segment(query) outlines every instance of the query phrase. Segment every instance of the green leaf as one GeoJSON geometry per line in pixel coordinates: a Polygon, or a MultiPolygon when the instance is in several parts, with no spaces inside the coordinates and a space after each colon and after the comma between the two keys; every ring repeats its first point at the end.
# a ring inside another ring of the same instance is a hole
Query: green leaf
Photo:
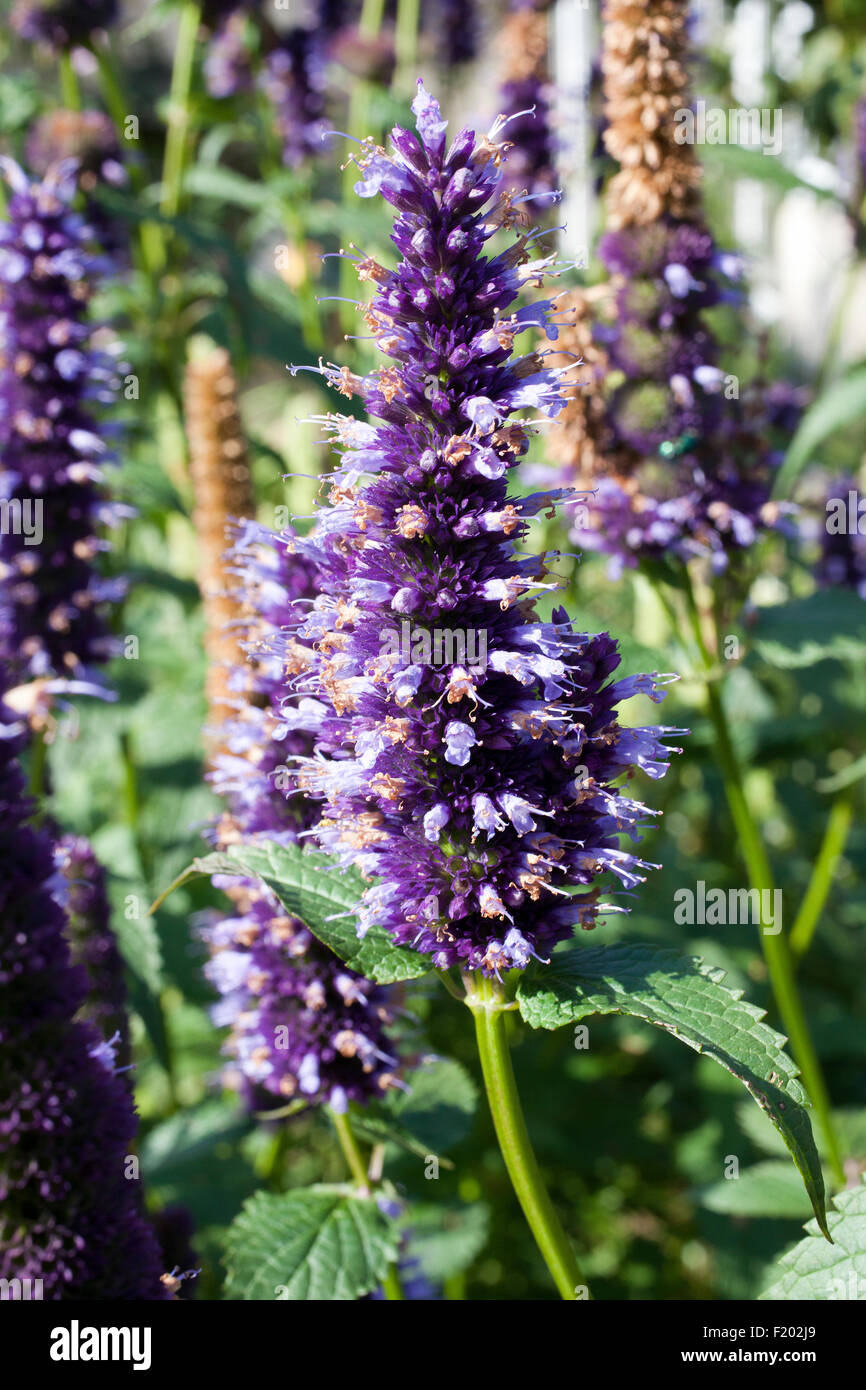
{"type": "Polygon", "coordinates": [[[784,191],[805,189],[820,198],[838,201],[838,195],[833,191],[799,176],[774,156],[764,154],[759,148],[748,148],[735,143],[707,145],[702,146],[702,159],[709,166],[716,165],[719,173],[759,180],[773,185],[784,191]]]}
{"type": "Polygon", "coordinates": [[[792,1300],[829,1301],[845,1299],[866,1300],[866,1185],[836,1195],[827,1218],[833,1245],[820,1238],[817,1222],[807,1222],[806,1229],[809,1234],[779,1260],[776,1280],[758,1296],[762,1300],[792,1300]]]}
{"type": "Polygon", "coordinates": [[[382,985],[419,977],[433,968],[430,958],[394,944],[383,928],[373,925],[361,940],[356,935],[354,914],[367,884],[356,871],[343,869],[326,856],[301,851],[297,846],[259,842],[248,845],[234,845],[224,854],[211,855],[195,861],[194,869],[205,874],[228,873],[255,877],[271,888],[288,913],[299,918],[317,938],[328,946],[355,971],[382,985]]]}
{"type": "Polygon", "coordinates": [[[725,1178],[698,1191],[695,1196],[700,1205],[711,1211],[739,1217],[749,1217],[804,1220],[809,1214],[809,1202],[796,1172],[788,1162],[768,1160],[754,1165],[735,1178],[725,1178]]]}
{"type": "Polygon", "coordinates": [[[814,456],[816,450],[829,436],[866,416],[866,366],[861,366],[850,372],[847,376],[835,383],[814,402],[802,418],[777,476],[773,492],[776,497],[789,495],[798,476],[814,456]]]}
{"type": "Polygon", "coordinates": [[[760,657],[770,665],[786,669],[804,668],[829,659],[846,660],[862,660],[866,652],[866,604],[855,592],[845,589],[827,589],[814,593],[806,598],[760,609],[752,635],[753,644],[760,657]]]}
{"type": "Polygon", "coordinates": [[[425,1275],[433,1282],[438,1284],[468,1268],[485,1246],[489,1237],[490,1209],[482,1202],[475,1202],[470,1205],[439,1201],[434,1203],[412,1203],[407,1233],[409,1241],[408,1256],[417,1258],[425,1275]]]}
{"type": "Polygon", "coordinates": [[[467,1071],[457,1062],[447,1059],[431,1059],[412,1071],[405,1077],[410,1090],[390,1091],[385,1101],[367,1106],[352,1120],[356,1131],[372,1141],[390,1141],[423,1158],[429,1155],[438,1157],[444,1166],[452,1168],[445,1155],[465,1138],[471,1128],[478,1100],[477,1087],[467,1071]]]}
{"type": "Polygon", "coordinates": [[[396,1225],[382,1214],[373,1199],[353,1196],[346,1188],[322,1185],[278,1195],[259,1192],[247,1202],[228,1232],[226,1255],[227,1276],[226,1293],[231,1299],[295,1301],[345,1301],[358,1299],[380,1285],[390,1263],[398,1258],[398,1235],[396,1225]]]}
{"type": "Polygon", "coordinates": [[[573,942],[555,952],[549,966],[534,965],[522,978],[516,994],[522,1016],[531,1027],[551,1029],[597,1014],[625,1014],[665,1029],[698,1052],[710,1056],[740,1080],[780,1132],[803,1179],[818,1221],[824,1223],[824,1184],[807,1111],[808,1100],[795,1065],[783,1049],[785,1040],[763,1022],[763,1011],[742,999],[742,992],[723,986],[724,972],[703,964],[700,958],[680,956],[676,951],[630,941],[604,947],[585,947],[573,942]]]}

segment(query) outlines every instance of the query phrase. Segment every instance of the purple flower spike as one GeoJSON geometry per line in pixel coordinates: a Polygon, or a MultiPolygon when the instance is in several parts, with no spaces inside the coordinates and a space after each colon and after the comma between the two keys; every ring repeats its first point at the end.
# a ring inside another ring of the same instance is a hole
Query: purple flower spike
{"type": "MultiPolygon", "coordinates": [[[[235,902],[236,915],[210,924],[204,931],[213,955],[205,971],[221,997],[214,1009],[214,1022],[232,1028],[226,1045],[250,1104],[263,1106],[263,1096],[315,1104],[325,1103],[342,1112],[349,1101],[362,1102],[391,1086],[398,1062],[390,1053],[384,1027],[391,1021],[384,991],[349,969],[296,919],[287,916],[273,895],[247,880],[227,879],[221,882],[235,902]]],[[[303,796],[285,796],[295,762],[313,752],[306,711],[282,710],[285,685],[305,669],[310,657],[293,635],[315,591],[316,573],[310,562],[294,552],[292,535],[276,536],[254,521],[237,522],[225,568],[237,576],[238,593],[251,617],[247,646],[252,660],[234,672],[229,684],[238,695],[219,734],[225,752],[217,757],[211,779],[228,807],[215,835],[219,844],[257,839],[294,844],[318,818],[318,809],[303,796]]]]}
{"type": "Polygon", "coordinates": [[[16,759],[22,740],[6,706],[0,703],[0,1278],[42,1280],[42,1298],[54,1300],[158,1300],[169,1296],[160,1281],[160,1259],[155,1237],[140,1211],[140,1186],[129,1169],[137,1119],[124,1080],[115,1075],[98,1032],[88,1023],[74,1021],[87,996],[85,973],[70,962],[63,912],[52,895],[54,861],[49,837],[27,823],[32,810],[24,795],[24,779],[16,759]]]}
{"type": "Polygon", "coordinates": [[[88,840],[80,836],[66,835],[55,846],[55,863],[61,877],[57,897],[67,914],[69,938],[73,962],[84,967],[88,983],[88,997],[78,1016],[92,1023],[106,1043],[111,1045],[117,1069],[126,1067],[130,1060],[126,989],[124,965],[111,924],[111,915],[107,892],[105,868],[98,861],[88,840]]]}
{"type": "Polygon", "coordinates": [[[0,503],[0,654],[17,680],[54,674],[86,680],[91,665],[105,661],[115,649],[106,626],[106,605],[120,596],[120,587],[100,577],[93,562],[106,545],[97,531],[116,514],[98,491],[102,473],[110,455],[94,421],[93,406],[115,400],[116,364],[93,346],[86,311],[90,280],[101,264],[89,251],[90,230],[70,207],[77,179],[74,163],[54,165],[41,182],[31,183],[21,169],[7,160],[2,165],[11,189],[7,221],[0,226],[0,330],[4,343],[0,372],[0,503]]]}
{"type": "MultiPolygon", "coordinates": [[[[524,234],[509,249],[488,258],[484,248],[495,231],[515,220],[511,197],[498,171],[499,151],[464,129],[446,152],[439,108],[421,86],[415,105],[419,135],[395,128],[391,155],[365,143],[358,192],[381,195],[398,209],[392,239],[401,259],[393,272],[364,257],[358,272],[376,288],[366,316],[381,351],[392,360],[364,379],[328,365],[322,373],[343,395],[360,395],[376,424],[345,416],[330,417],[330,429],[344,449],[327,508],[319,511],[315,530],[297,549],[317,564],[321,592],[297,626],[297,640],[310,647],[310,664],[287,694],[285,709],[316,738],[314,753],[298,761],[298,787],[326,803],[315,835],[321,847],[374,880],[359,905],[360,935],[374,923],[443,967],[457,965],[494,975],[543,957],[578,924],[591,928],[601,907],[595,881],[606,869],[630,888],[650,865],[618,848],[621,833],[635,838],[649,812],[612,785],[639,767],[660,776],[668,760],[662,729],[622,729],[615,707],[639,686],[608,682],[620,659],[611,637],[575,633],[561,608],[547,622],[536,613],[534,598],[557,587],[546,558],[521,551],[529,520],[563,494],[509,495],[507,475],[526,450],[532,424],[513,417],[526,407],[553,417],[565,405],[560,375],[536,351],[513,357],[516,336],[543,321],[547,304],[515,312],[512,305],[525,284],[539,284],[553,262],[524,234]]],[[[658,701],[664,693],[647,677],[642,685],[658,701]]]]}

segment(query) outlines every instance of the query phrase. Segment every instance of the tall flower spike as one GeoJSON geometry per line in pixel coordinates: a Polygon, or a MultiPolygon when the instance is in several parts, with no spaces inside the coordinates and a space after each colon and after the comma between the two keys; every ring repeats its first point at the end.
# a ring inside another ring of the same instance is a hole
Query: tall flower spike
{"type": "Polygon", "coordinates": [[[107,659],[115,649],[106,624],[106,606],[122,594],[122,585],[102,578],[93,563],[108,544],[97,535],[102,524],[113,521],[120,511],[102,498],[99,486],[109,453],[93,417],[93,404],[114,402],[118,374],[112,359],[94,347],[86,313],[91,281],[102,265],[90,252],[90,231],[70,205],[76,186],[74,165],[55,165],[41,182],[31,183],[18,166],[5,159],[1,164],[11,188],[7,221],[0,225],[0,494],[4,520],[0,530],[0,655],[17,681],[50,675],[90,679],[89,667],[107,659]]]}
{"type": "Polygon", "coordinates": [[[505,131],[506,148],[504,152],[503,169],[506,179],[516,191],[550,195],[557,187],[555,140],[551,124],[552,112],[552,97],[548,33],[550,0],[511,0],[511,11],[506,19],[499,42],[504,60],[504,75],[499,98],[501,114],[509,119],[505,131]]]}
{"type": "MultiPolygon", "coordinates": [[[[235,1062],[247,1100],[260,1106],[270,1097],[331,1106],[342,1112],[349,1101],[363,1102],[394,1084],[397,1062],[389,1053],[384,1027],[391,1021],[384,991],[346,967],[297,920],[286,915],[270,892],[251,882],[229,877],[216,880],[235,902],[235,916],[213,922],[204,931],[213,954],[205,972],[222,996],[214,1011],[215,1022],[232,1028],[225,1049],[235,1062]]],[[[285,685],[306,669],[309,657],[293,634],[315,591],[316,573],[308,561],[293,552],[292,536],[278,536],[250,521],[237,524],[225,568],[236,575],[238,604],[247,614],[247,646],[252,660],[239,666],[229,684],[236,698],[219,737],[225,751],[217,757],[211,779],[228,807],[216,830],[218,845],[258,838],[294,844],[317,817],[304,797],[284,795],[289,763],[312,752],[311,738],[281,708],[285,685]]]]}
{"type": "Polygon", "coordinates": [[[609,230],[602,238],[597,253],[610,277],[607,287],[568,295],[561,301],[563,364],[573,363],[569,378],[578,389],[551,432],[551,454],[567,467],[571,481],[587,495],[574,514],[574,537],[583,547],[609,553],[615,572],[642,559],[707,557],[716,569],[725,568],[731,554],[752,544],[762,528],[779,524],[782,510],[769,501],[776,462],[772,444],[784,405],[771,390],[744,391],[732,400],[705,311],[721,301],[737,299],[737,258],[720,254],[703,220],[699,197],[700,169],[692,145],[681,142],[687,110],[687,0],[606,0],[604,31],[605,145],[622,166],[606,190],[609,230]]]}
{"type": "Polygon", "coordinates": [[[76,1017],[92,1023],[113,1055],[118,1069],[130,1063],[129,1033],[124,965],[111,924],[111,912],[107,894],[106,872],[86,837],[65,835],[55,845],[55,864],[60,876],[58,898],[67,915],[67,932],[73,964],[83,966],[87,979],[87,997],[76,1017]]]}
{"type": "Polygon", "coordinates": [[[205,622],[205,647],[208,660],[206,692],[210,716],[206,740],[211,758],[217,750],[212,729],[224,720],[230,672],[240,658],[237,632],[233,624],[242,616],[237,600],[228,592],[223,562],[228,518],[250,517],[255,513],[252,483],[237,401],[237,385],[227,351],[216,347],[188,361],[184,386],[185,421],[190,455],[190,470],[195,502],[193,521],[199,545],[199,585],[202,594],[205,622]]]}
{"type": "Polygon", "coordinates": [[[528,233],[496,256],[483,254],[490,236],[513,220],[513,200],[498,171],[496,151],[464,129],[448,150],[439,106],[420,85],[413,107],[419,138],[398,126],[392,133],[393,153],[365,145],[357,193],[382,196],[399,210],[391,237],[401,258],[393,272],[364,257],[359,272],[376,287],[366,315],[381,351],[393,360],[362,380],[333,366],[320,368],[338,391],[360,395],[376,424],[336,415],[329,426],[346,451],[312,536],[298,547],[318,562],[322,592],[298,631],[313,650],[313,662],[286,703],[287,715],[316,733],[315,756],[299,761],[298,785],[326,803],[316,833],[321,846],[374,880],[359,905],[359,933],[378,923],[399,943],[433,954],[435,965],[480,969],[492,975],[544,955],[578,923],[589,929],[600,911],[595,881],[608,868],[630,888],[649,866],[618,846],[621,832],[636,838],[647,811],[612,785],[638,768],[660,777],[669,759],[658,729],[621,727],[615,715],[619,701],[638,691],[663,698],[652,676],[606,683],[620,660],[612,638],[574,633],[562,608],[547,622],[536,613],[533,598],[558,586],[551,561],[517,549],[533,516],[555,504],[558,494],[509,495],[507,474],[527,449],[531,425],[514,417],[526,408],[554,417],[564,404],[559,376],[534,352],[512,357],[514,339],[545,322],[548,302],[512,307],[523,286],[539,284],[554,258],[534,255],[528,233]]]}
{"type": "Polygon", "coordinates": [[[54,863],[49,837],[27,823],[32,809],[24,796],[24,779],[16,758],[22,741],[8,707],[0,703],[0,1278],[42,1279],[45,1299],[101,1300],[162,1299],[168,1295],[160,1282],[160,1259],[154,1235],[141,1213],[138,1183],[127,1178],[126,1168],[136,1127],[134,1108],[123,1080],[115,1075],[102,1039],[92,1025],[74,1020],[86,997],[85,973],[70,963],[63,912],[51,894],[54,863]]]}

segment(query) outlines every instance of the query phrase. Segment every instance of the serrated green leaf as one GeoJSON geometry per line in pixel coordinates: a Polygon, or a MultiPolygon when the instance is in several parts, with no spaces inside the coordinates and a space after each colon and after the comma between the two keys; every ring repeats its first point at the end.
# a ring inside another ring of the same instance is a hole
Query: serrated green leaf
{"type": "Polygon", "coordinates": [[[227,1295],[232,1299],[295,1301],[348,1301],[362,1297],[380,1285],[390,1263],[398,1258],[398,1234],[395,1224],[383,1215],[373,1199],[356,1197],[343,1188],[323,1185],[276,1195],[259,1192],[249,1200],[229,1230],[226,1249],[227,1295]]]}
{"type": "Polygon", "coordinates": [[[833,385],[814,402],[802,418],[778,474],[773,492],[776,497],[788,495],[798,476],[813,457],[816,449],[829,436],[866,415],[866,367],[860,366],[833,385]]]}
{"type": "Polygon", "coordinates": [[[829,1245],[820,1235],[816,1220],[806,1224],[808,1235],[779,1259],[775,1281],[758,1296],[762,1300],[790,1300],[831,1301],[847,1299],[866,1301],[866,1185],[837,1194],[827,1216],[833,1243],[829,1245]]]}
{"type": "Polygon", "coordinates": [[[861,660],[866,654],[866,604],[854,591],[842,589],[827,589],[788,603],[760,609],[752,636],[754,648],[768,664],[786,669],[804,668],[825,660],[861,660]]]}
{"type": "Polygon", "coordinates": [[[429,957],[395,945],[383,928],[373,925],[361,940],[356,935],[354,915],[366,884],[356,871],[343,869],[326,856],[304,852],[294,845],[278,845],[268,841],[245,845],[234,845],[224,854],[211,855],[195,861],[194,869],[205,874],[234,873],[257,878],[271,888],[288,913],[299,918],[317,938],[328,946],[355,971],[382,985],[419,977],[433,968],[429,957]]]}
{"type": "Polygon", "coordinates": [[[804,1220],[809,1214],[810,1204],[796,1171],[786,1160],[774,1160],[754,1164],[736,1177],[722,1179],[698,1191],[695,1195],[698,1203],[710,1211],[742,1217],[750,1217],[804,1220]]]}
{"type": "Polygon", "coordinates": [[[700,959],[642,943],[624,942],[605,947],[584,947],[573,941],[553,955],[550,965],[532,967],[522,978],[516,994],[522,1016],[532,1027],[551,1029],[597,1014],[621,1014],[640,1018],[673,1034],[693,1049],[712,1058],[740,1079],[783,1137],[801,1175],[818,1221],[824,1223],[824,1182],[806,1108],[808,1101],[793,1060],[784,1052],[784,1039],[763,1022],[763,1012],[723,985],[724,972],[703,964],[700,959]]]}

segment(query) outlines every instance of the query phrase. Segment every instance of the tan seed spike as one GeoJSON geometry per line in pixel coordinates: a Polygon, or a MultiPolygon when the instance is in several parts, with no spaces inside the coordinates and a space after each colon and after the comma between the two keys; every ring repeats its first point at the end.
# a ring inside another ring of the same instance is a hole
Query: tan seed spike
{"type": "MultiPolygon", "coordinates": [[[[231,517],[252,517],[255,513],[253,487],[237,401],[237,383],[227,351],[215,347],[188,362],[184,384],[185,421],[190,454],[190,473],[194,496],[193,521],[198,540],[199,554],[198,576],[205,614],[205,646],[208,662],[206,681],[209,727],[218,728],[225,719],[229,668],[244,661],[238,626],[230,626],[244,614],[239,599],[231,593],[230,577],[225,570],[226,526],[231,517]]],[[[212,762],[219,749],[213,736],[206,739],[208,760],[212,762]]]]}

